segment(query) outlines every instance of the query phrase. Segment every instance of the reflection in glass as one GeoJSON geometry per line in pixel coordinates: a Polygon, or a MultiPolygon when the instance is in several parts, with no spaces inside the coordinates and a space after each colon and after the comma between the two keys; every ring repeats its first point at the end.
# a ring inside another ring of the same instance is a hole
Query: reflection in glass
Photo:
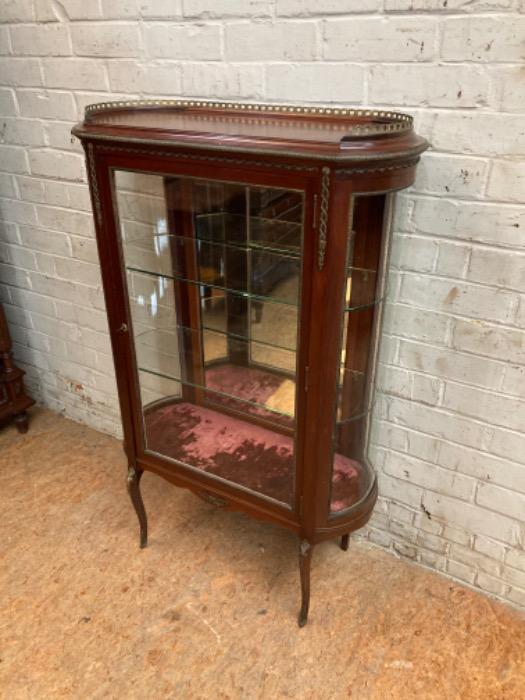
{"type": "Polygon", "coordinates": [[[377,320],[383,294],[377,281],[380,277],[379,268],[382,257],[383,217],[386,199],[384,195],[356,196],[347,238],[347,272],[342,306],[340,360],[337,382],[335,414],[333,436],[333,470],[331,500],[331,513],[339,513],[358,502],[370,488],[372,476],[366,461],[366,447],[368,423],[371,406],[370,396],[372,385],[371,369],[374,363],[371,357],[375,340],[377,320]]]}
{"type": "Polygon", "coordinates": [[[303,192],[176,177],[115,171],[115,190],[140,386],[145,448],[292,506],[294,496],[294,457],[297,339],[302,247],[303,192]]]}

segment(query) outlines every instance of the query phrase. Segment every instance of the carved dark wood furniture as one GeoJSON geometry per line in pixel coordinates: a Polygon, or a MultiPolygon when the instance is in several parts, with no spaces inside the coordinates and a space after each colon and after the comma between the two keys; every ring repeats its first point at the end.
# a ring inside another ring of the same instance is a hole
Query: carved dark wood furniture
{"type": "Polygon", "coordinates": [[[23,379],[25,372],[14,364],[11,351],[12,345],[11,338],[3,306],[0,303],[0,425],[10,419],[13,420],[20,433],[26,433],[28,429],[28,418],[27,409],[35,403],[26,393],[23,379]]]}
{"type": "Polygon", "coordinates": [[[366,455],[394,192],[413,183],[417,160],[427,144],[413,132],[412,119],[405,114],[335,109],[173,100],[100,104],[87,107],[84,122],[73,129],[85,148],[129,466],[128,489],[140,522],[141,547],[146,545],[147,523],[138,481],[146,469],[222,508],[239,510],[286,527],[298,536],[302,600],[298,624],[305,625],[309,603],[309,576],[313,544],[340,536],[343,550],[348,547],[348,534],[368,521],[377,496],[376,479],[366,455]]]}

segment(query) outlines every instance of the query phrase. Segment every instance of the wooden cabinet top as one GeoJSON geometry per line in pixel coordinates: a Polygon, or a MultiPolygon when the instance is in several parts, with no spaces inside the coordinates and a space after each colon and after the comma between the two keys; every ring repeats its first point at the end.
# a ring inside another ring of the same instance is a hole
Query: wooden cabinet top
{"type": "Polygon", "coordinates": [[[81,139],[121,141],[157,145],[174,145],[208,149],[345,162],[368,160],[396,160],[416,156],[427,148],[428,143],[414,133],[412,117],[403,113],[316,106],[295,106],[280,104],[256,104],[190,100],[148,100],[142,101],[110,102],[86,106],[84,121],[74,127],[73,133],[81,139]]]}

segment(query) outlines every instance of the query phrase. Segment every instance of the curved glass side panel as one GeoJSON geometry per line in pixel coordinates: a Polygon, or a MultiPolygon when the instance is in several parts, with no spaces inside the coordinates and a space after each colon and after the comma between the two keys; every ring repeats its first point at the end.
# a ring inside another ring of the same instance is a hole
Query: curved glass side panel
{"type": "Polygon", "coordinates": [[[346,279],[341,306],[341,334],[332,443],[332,471],[330,509],[332,515],[341,513],[356,504],[369,490],[372,484],[373,476],[366,457],[375,365],[375,358],[385,286],[386,251],[388,247],[387,239],[390,221],[391,196],[382,194],[354,196],[347,236],[346,279]]]}
{"type": "Polygon", "coordinates": [[[291,506],[294,502],[297,344],[302,254],[304,192],[277,188],[118,170],[115,174],[115,200],[125,269],[140,392],[144,448],[150,452],[291,506]]]}

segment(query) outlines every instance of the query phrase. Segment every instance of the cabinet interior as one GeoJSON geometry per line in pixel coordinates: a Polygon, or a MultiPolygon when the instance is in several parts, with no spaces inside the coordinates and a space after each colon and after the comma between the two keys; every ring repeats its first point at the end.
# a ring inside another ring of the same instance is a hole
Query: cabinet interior
{"type": "MultiPolygon", "coordinates": [[[[303,250],[305,193],[298,190],[116,170],[114,174],[116,212],[118,216],[138,376],[144,445],[146,450],[240,486],[292,508],[295,500],[296,415],[301,286],[303,279],[303,250]]],[[[341,307],[341,344],[334,416],[331,512],[337,513],[354,504],[368,488],[370,477],[363,464],[363,425],[367,418],[368,353],[378,299],[377,284],[385,197],[355,197],[347,238],[347,280],[341,307]]]]}

